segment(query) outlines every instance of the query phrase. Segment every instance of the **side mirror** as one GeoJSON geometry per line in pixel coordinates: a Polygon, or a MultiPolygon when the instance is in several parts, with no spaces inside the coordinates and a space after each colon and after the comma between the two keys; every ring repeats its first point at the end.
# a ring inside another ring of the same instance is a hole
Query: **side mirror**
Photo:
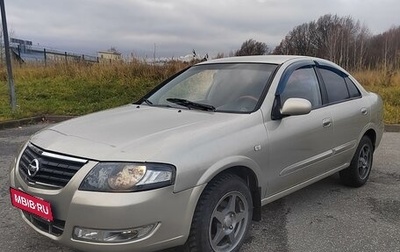
{"type": "Polygon", "coordinates": [[[311,102],[305,99],[301,98],[290,98],[285,101],[285,102],[282,107],[280,113],[284,116],[300,115],[304,115],[310,113],[312,107],[311,102]]]}

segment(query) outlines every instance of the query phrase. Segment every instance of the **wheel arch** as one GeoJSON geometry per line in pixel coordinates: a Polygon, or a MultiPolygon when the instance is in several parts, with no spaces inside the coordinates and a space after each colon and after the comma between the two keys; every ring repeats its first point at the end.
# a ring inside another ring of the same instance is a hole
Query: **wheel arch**
{"type": "Polygon", "coordinates": [[[236,165],[238,166],[233,166],[225,169],[216,174],[215,175],[210,181],[215,178],[223,174],[227,174],[227,173],[236,175],[244,181],[248,187],[250,191],[252,197],[253,207],[253,215],[252,220],[257,221],[261,220],[261,187],[259,184],[259,182],[256,174],[253,170],[248,167],[244,166],[240,166],[236,165]]]}
{"type": "MultiPolygon", "coordinates": [[[[233,166],[219,172],[206,183],[196,205],[188,238],[186,242],[182,247],[183,251],[214,251],[213,246],[219,246],[212,241],[212,233],[216,228],[213,220],[216,218],[223,221],[218,221],[220,224],[225,223],[225,218],[229,215],[232,219],[235,214],[231,212],[237,212],[236,210],[242,207],[237,208],[235,203],[234,210],[229,210],[224,218],[216,217],[213,212],[219,207],[226,208],[227,206],[225,199],[231,195],[239,193],[240,197],[251,198],[254,206],[254,196],[252,188],[256,187],[258,183],[255,173],[248,167],[240,166],[233,166]],[[201,231],[208,229],[208,235],[201,231]]],[[[251,220],[254,220],[255,207],[252,212],[248,204],[247,212],[250,216],[246,219],[244,225],[236,226],[232,221],[232,225],[227,229],[236,230],[235,226],[241,230],[239,235],[231,242],[234,243],[234,249],[228,251],[237,251],[243,243],[247,233],[251,225],[251,220]]],[[[245,217],[242,217],[239,222],[242,223],[245,217]]],[[[229,235],[222,232],[223,236],[229,235]]],[[[223,229],[222,224],[219,229],[223,229]]]]}
{"type": "Polygon", "coordinates": [[[375,151],[376,145],[377,135],[375,131],[376,130],[370,129],[366,131],[363,136],[367,136],[371,141],[374,149],[375,151]]]}

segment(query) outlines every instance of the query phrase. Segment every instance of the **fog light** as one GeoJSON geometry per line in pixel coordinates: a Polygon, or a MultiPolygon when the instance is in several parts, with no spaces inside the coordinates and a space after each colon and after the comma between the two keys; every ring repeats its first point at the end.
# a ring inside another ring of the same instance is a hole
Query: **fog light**
{"type": "Polygon", "coordinates": [[[139,239],[144,237],[151,233],[154,230],[158,223],[148,225],[134,228],[130,229],[116,230],[104,230],[85,228],[79,227],[75,227],[73,235],[74,239],[88,241],[103,243],[117,243],[126,242],[139,239]]]}

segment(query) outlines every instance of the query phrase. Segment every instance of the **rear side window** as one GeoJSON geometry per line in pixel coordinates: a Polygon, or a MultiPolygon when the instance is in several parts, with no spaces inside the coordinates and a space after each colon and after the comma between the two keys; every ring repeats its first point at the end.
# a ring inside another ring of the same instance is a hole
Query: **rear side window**
{"type": "Polygon", "coordinates": [[[347,87],[347,84],[344,77],[343,77],[337,73],[328,69],[323,68],[319,68],[319,71],[324,81],[328,97],[328,103],[333,103],[338,102],[349,99],[350,98],[349,91],[347,87]]]}
{"type": "Polygon", "coordinates": [[[361,95],[360,91],[358,89],[351,79],[347,77],[345,78],[345,82],[346,82],[350,97],[353,98],[360,97],[361,95]]]}

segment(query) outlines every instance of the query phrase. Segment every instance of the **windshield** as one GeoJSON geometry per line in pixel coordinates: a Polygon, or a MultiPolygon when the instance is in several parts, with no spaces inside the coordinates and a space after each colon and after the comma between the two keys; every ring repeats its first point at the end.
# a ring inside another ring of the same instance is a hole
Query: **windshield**
{"type": "Polygon", "coordinates": [[[235,64],[214,64],[194,66],[176,77],[157,90],[145,100],[147,105],[163,106],[216,111],[225,112],[251,112],[255,110],[269,79],[277,66],[269,64],[233,63],[235,64]]]}

